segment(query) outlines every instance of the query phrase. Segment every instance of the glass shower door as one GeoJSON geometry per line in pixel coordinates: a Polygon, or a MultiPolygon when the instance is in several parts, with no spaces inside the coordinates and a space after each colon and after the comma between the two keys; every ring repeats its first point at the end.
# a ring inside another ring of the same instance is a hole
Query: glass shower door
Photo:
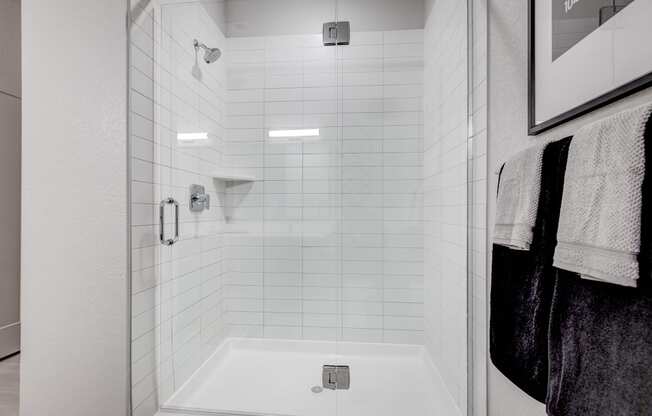
{"type": "MultiPolygon", "coordinates": [[[[226,49],[226,38],[221,28],[221,2],[184,2],[154,0],[132,2],[130,17],[130,97],[132,281],[132,407],[134,414],[153,414],[161,407],[168,407],[181,388],[222,343],[225,331],[222,308],[222,292],[225,275],[224,259],[225,183],[215,178],[220,176],[225,153],[226,83],[226,65],[221,55],[226,49]]],[[[210,407],[210,403],[200,403],[198,407],[210,407]]]]}
{"type": "Polygon", "coordinates": [[[185,1],[132,1],[130,32],[130,100],[132,164],[132,407],[135,414],[154,414],[158,408],[185,411],[299,414],[335,413],[335,395],[330,390],[315,394],[310,388],[322,386],[322,367],[335,353],[335,341],[341,338],[341,185],[335,49],[322,47],[322,23],[334,20],[334,1],[280,8],[274,2],[257,0],[221,1],[185,1]],[[228,362],[232,366],[222,367],[223,359],[231,352],[228,362]],[[256,401],[248,394],[253,387],[256,401]]]}
{"type": "Polygon", "coordinates": [[[208,413],[316,415],[452,414],[446,402],[465,410],[466,362],[466,5],[453,0],[438,0],[424,22],[423,1],[296,0],[133,0],[130,30],[130,59],[132,295],[132,398],[134,414],[152,416],[160,409],[208,413]]]}

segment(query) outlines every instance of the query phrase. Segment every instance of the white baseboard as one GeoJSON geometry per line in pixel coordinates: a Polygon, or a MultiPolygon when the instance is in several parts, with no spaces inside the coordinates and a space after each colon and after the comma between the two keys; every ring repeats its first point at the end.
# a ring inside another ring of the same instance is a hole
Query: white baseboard
{"type": "Polygon", "coordinates": [[[20,321],[12,324],[0,327],[0,359],[13,354],[20,351],[20,321]]]}

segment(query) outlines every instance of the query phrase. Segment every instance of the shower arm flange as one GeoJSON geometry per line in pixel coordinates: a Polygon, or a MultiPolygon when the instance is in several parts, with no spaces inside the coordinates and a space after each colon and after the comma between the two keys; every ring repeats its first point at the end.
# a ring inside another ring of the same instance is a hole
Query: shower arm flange
{"type": "Polygon", "coordinates": [[[193,45],[196,50],[202,48],[200,49],[207,50],[209,49],[205,44],[201,43],[196,39],[193,40],[193,45]]]}

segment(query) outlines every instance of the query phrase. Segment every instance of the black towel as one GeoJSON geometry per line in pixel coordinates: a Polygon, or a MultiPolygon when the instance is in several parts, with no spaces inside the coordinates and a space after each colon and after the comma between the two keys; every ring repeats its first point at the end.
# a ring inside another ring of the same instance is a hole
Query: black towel
{"type": "Polygon", "coordinates": [[[652,255],[652,148],[652,122],[647,122],[645,140],[646,169],[642,193],[641,248],[639,257],[640,277],[637,289],[583,279],[571,272],[558,269],[552,307],[550,326],[550,375],[547,403],[548,414],[554,416],[652,416],[652,295],[650,266],[652,255]]]}
{"type": "Polygon", "coordinates": [[[582,279],[578,275],[568,271],[558,270],[559,275],[555,289],[550,326],[550,376],[547,409],[549,416],[652,416],[652,296],[649,291],[582,279]]]}
{"type": "Polygon", "coordinates": [[[554,271],[552,267],[567,156],[571,138],[566,139],[546,145],[543,157],[541,192],[530,251],[519,251],[497,245],[493,245],[490,333],[490,351],[492,362],[505,376],[534,399],[545,404],[548,375],[548,325],[555,279],[554,271]]]}

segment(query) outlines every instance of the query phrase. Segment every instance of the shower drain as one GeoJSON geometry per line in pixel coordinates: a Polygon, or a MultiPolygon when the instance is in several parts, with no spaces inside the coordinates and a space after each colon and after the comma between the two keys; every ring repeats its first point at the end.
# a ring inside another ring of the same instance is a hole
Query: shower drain
{"type": "Polygon", "coordinates": [[[320,386],[313,386],[311,389],[312,392],[316,394],[323,392],[323,388],[320,386]]]}

